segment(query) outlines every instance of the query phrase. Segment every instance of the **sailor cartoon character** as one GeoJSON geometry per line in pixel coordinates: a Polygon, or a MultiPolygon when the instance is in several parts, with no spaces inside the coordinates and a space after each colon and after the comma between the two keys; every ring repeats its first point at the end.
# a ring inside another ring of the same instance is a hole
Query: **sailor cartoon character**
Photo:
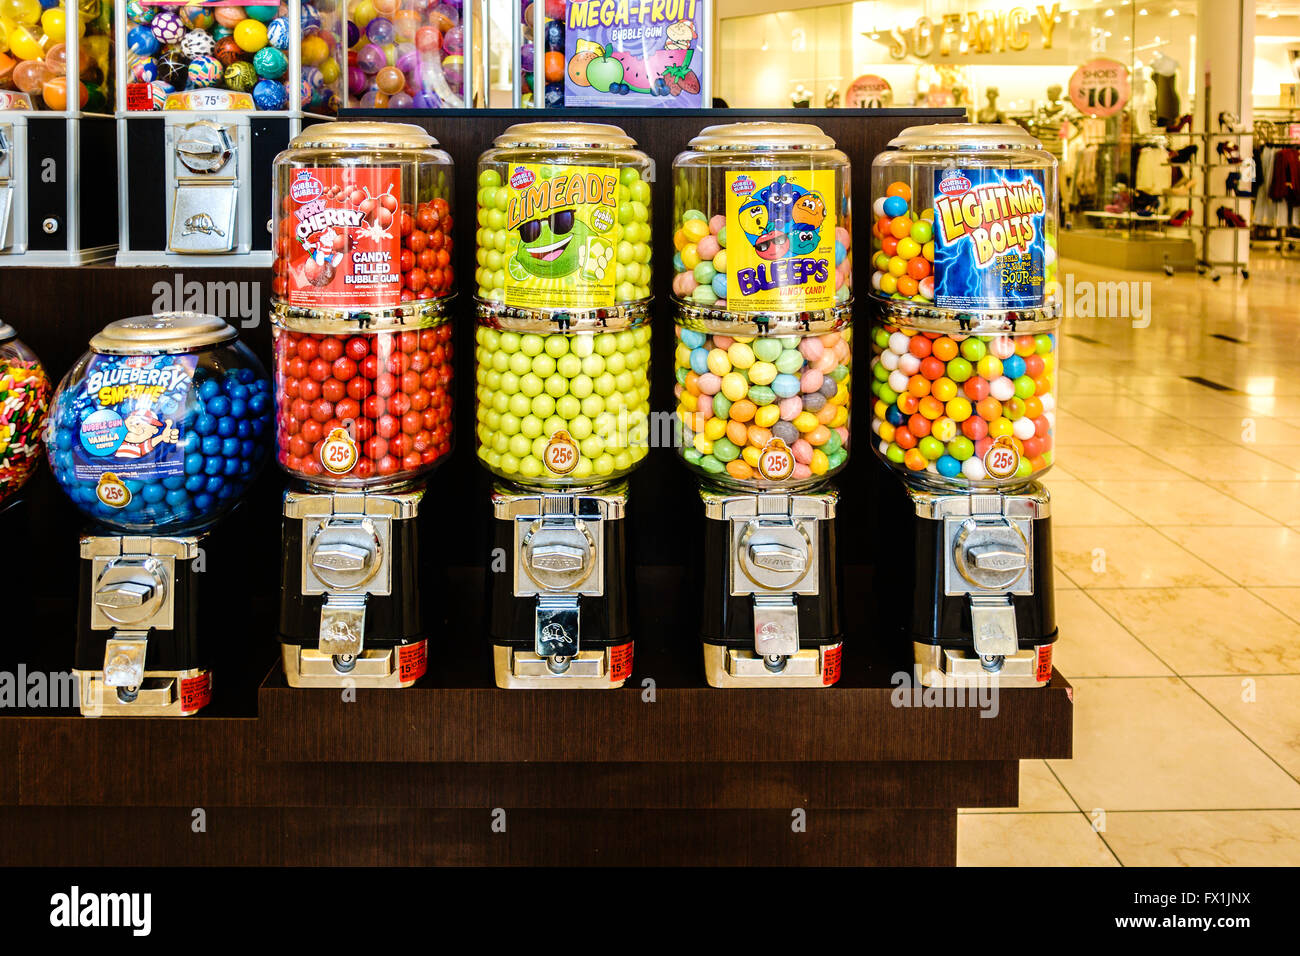
{"type": "Polygon", "coordinates": [[[317,286],[325,286],[331,282],[338,266],[343,261],[345,254],[344,247],[345,241],[344,236],[332,227],[328,227],[314,240],[308,239],[303,242],[304,247],[310,253],[303,266],[304,275],[308,282],[317,286]]]}
{"type": "Polygon", "coordinates": [[[690,49],[698,35],[694,22],[687,20],[681,20],[671,24],[665,29],[666,36],[665,49],[672,50],[676,49],[681,50],[690,49]]]}
{"type": "Polygon", "coordinates": [[[179,432],[172,419],[161,420],[148,408],[140,408],[131,412],[124,420],[126,432],[122,443],[114,455],[118,458],[144,458],[162,444],[176,444],[179,438],[179,432]]]}

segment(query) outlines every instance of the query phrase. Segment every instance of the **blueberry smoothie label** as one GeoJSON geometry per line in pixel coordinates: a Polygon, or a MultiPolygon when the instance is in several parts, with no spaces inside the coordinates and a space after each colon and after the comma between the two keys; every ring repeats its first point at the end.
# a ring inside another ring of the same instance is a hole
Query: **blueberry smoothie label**
{"type": "Polygon", "coordinates": [[[617,222],[618,168],[602,166],[551,166],[524,163],[510,165],[503,188],[508,190],[505,227],[507,234],[504,304],[525,308],[602,308],[614,306],[617,272],[615,226],[617,222]]]}
{"type": "Polygon", "coordinates": [[[401,171],[394,167],[334,167],[292,169],[284,221],[292,232],[280,239],[287,243],[286,286],[288,303],[303,306],[380,308],[400,305],[402,286],[400,224],[398,214],[401,192],[401,171]]]}
{"type": "Polygon", "coordinates": [[[197,363],[195,355],[125,356],[96,355],[90,362],[86,378],[72,400],[77,441],[72,449],[74,474],[77,479],[97,482],[109,489],[124,480],[153,480],[184,474],[183,427],[197,363]]]}
{"type": "Polygon", "coordinates": [[[727,274],[727,306],[734,311],[815,311],[833,307],[835,287],[835,175],[833,171],[747,171],[726,172],[727,274]]]}
{"type": "Polygon", "coordinates": [[[1045,293],[1045,241],[1046,193],[1041,170],[949,169],[934,172],[935,304],[942,307],[998,310],[1042,307],[1045,293]]]}

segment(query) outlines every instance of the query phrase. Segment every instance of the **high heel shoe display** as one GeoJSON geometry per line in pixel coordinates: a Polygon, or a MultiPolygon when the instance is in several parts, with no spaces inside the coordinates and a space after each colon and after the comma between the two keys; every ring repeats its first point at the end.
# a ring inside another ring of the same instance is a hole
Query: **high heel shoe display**
{"type": "Polygon", "coordinates": [[[1236,228],[1247,228],[1248,224],[1244,218],[1237,212],[1225,206],[1221,206],[1216,209],[1216,216],[1220,226],[1236,228]]]}
{"type": "Polygon", "coordinates": [[[1160,199],[1159,195],[1140,190],[1135,191],[1132,203],[1132,209],[1137,215],[1146,217],[1153,216],[1158,210],[1160,199]]]}
{"type": "Polygon", "coordinates": [[[1240,197],[1249,197],[1253,196],[1253,189],[1249,188],[1244,189],[1240,188],[1240,182],[1242,175],[1240,171],[1233,171],[1228,174],[1225,181],[1225,194],[1240,197]]]}
{"type": "Polygon", "coordinates": [[[1189,223],[1193,211],[1189,208],[1185,208],[1177,213],[1169,219],[1168,226],[1173,227],[1180,227],[1189,223]]]}
{"type": "Polygon", "coordinates": [[[1220,141],[1216,146],[1216,150],[1219,155],[1227,164],[1241,164],[1241,158],[1238,145],[1234,142],[1220,141]]]}
{"type": "Polygon", "coordinates": [[[1170,165],[1185,164],[1190,163],[1195,157],[1199,149],[1199,144],[1191,144],[1180,149],[1170,151],[1168,156],[1170,165]]]}
{"type": "Polygon", "coordinates": [[[1218,118],[1218,126],[1220,132],[1229,133],[1234,133],[1241,132],[1239,119],[1236,114],[1226,110],[1219,113],[1218,118]]]}
{"type": "Polygon", "coordinates": [[[1192,118],[1192,114],[1184,114],[1173,123],[1165,127],[1166,132],[1171,133],[1175,133],[1190,125],[1192,118]]]}

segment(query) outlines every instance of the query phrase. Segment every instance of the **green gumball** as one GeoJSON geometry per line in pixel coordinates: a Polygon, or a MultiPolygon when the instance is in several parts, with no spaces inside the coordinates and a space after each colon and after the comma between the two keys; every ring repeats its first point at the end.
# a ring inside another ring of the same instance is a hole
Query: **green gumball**
{"type": "Polygon", "coordinates": [[[246,61],[240,60],[229,65],[224,72],[224,84],[231,90],[238,92],[248,92],[254,87],[258,79],[257,73],[252,65],[246,61]]]}

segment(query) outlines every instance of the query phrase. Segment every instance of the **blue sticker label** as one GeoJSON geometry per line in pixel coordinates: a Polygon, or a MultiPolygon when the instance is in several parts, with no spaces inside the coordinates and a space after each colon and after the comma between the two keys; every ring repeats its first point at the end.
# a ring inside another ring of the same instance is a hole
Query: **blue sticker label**
{"type": "Polygon", "coordinates": [[[1047,196],[1041,170],[969,169],[951,168],[934,172],[935,304],[943,308],[994,310],[1043,307],[1045,299],[1045,227],[1047,196]]]}
{"type": "Polygon", "coordinates": [[[189,406],[197,360],[195,355],[123,356],[96,355],[90,362],[85,379],[72,401],[77,425],[78,444],[72,449],[75,477],[81,480],[97,480],[107,472],[124,479],[151,480],[184,474],[183,425],[189,406]]]}

